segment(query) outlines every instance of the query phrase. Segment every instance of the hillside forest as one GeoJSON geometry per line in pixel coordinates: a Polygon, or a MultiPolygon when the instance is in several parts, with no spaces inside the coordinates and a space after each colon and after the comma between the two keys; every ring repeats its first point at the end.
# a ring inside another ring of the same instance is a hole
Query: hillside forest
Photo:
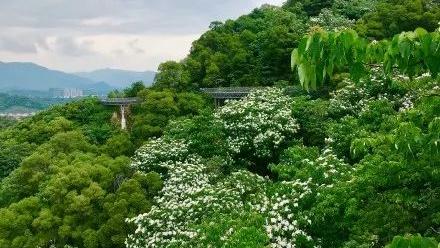
{"type": "Polygon", "coordinates": [[[432,0],[289,0],[281,6],[264,5],[237,19],[211,23],[209,30],[193,43],[189,55],[181,61],[166,61],[160,65],[153,85],[148,88],[139,81],[124,90],[111,92],[110,97],[138,97],[142,101],[128,110],[128,130],[120,130],[118,108],[101,105],[98,99],[92,97],[51,107],[29,118],[16,122],[0,122],[0,247],[34,248],[169,247],[190,247],[377,248],[439,247],[440,233],[440,2],[432,0]],[[240,100],[227,101],[224,106],[215,108],[211,97],[200,92],[199,88],[253,86],[250,94],[240,100]]]}

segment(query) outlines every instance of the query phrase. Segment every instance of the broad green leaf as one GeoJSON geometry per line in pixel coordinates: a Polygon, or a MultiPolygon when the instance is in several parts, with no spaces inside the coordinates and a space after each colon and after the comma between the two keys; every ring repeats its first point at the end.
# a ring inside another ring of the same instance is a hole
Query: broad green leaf
{"type": "Polygon", "coordinates": [[[307,90],[308,90],[308,85],[305,84],[306,80],[306,75],[305,68],[304,64],[300,64],[298,67],[298,74],[300,81],[301,85],[307,90]]]}
{"type": "Polygon", "coordinates": [[[298,50],[296,49],[294,49],[291,55],[291,69],[294,70],[295,68],[299,63],[299,57],[298,50]]]}
{"type": "Polygon", "coordinates": [[[422,37],[423,36],[428,35],[428,33],[425,29],[421,28],[417,28],[414,32],[418,37],[422,37]]]}

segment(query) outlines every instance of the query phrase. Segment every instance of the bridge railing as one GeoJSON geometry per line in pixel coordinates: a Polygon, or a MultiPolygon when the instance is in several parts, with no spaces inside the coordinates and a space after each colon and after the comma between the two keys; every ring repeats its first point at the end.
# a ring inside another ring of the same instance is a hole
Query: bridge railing
{"type": "Polygon", "coordinates": [[[141,102],[141,99],[139,98],[99,98],[100,102],[105,105],[125,105],[136,104],[141,102]]]}
{"type": "Polygon", "coordinates": [[[213,98],[218,99],[239,99],[244,97],[250,93],[251,91],[255,89],[255,87],[223,87],[221,88],[201,88],[200,90],[205,93],[211,95],[213,98]]]}

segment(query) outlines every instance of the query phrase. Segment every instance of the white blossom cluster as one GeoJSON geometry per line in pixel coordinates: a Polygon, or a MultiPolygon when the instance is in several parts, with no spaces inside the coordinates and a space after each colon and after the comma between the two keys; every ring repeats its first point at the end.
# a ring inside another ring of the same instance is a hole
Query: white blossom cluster
{"type": "Polygon", "coordinates": [[[401,107],[399,108],[399,112],[403,112],[407,110],[412,109],[414,106],[414,102],[413,104],[414,98],[414,96],[413,95],[408,93],[401,99],[401,107]]]}
{"type": "MultiPolygon", "coordinates": [[[[319,158],[314,161],[303,161],[310,164],[312,169],[311,177],[304,181],[299,179],[292,182],[283,182],[274,184],[270,180],[244,170],[231,173],[225,178],[221,177],[217,172],[209,169],[200,157],[191,154],[183,161],[171,161],[161,162],[160,166],[168,169],[168,176],[160,195],[154,199],[156,203],[149,212],[126,221],[134,223],[137,228],[134,234],[129,235],[126,244],[128,248],[149,247],[190,247],[198,241],[206,239],[197,227],[203,220],[217,213],[226,214],[237,212],[254,211],[265,218],[264,228],[270,241],[270,247],[297,247],[299,242],[317,247],[316,243],[308,233],[304,230],[312,224],[308,216],[302,213],[303,200],[316,194],[318,188],[325,187],[332,187],[333,178],[337,178],[347,172],[347,165],[335,156],[330,149],[326,149],[319,158]]],[[[143,152],[138,154],[136,163],[142,163],[144,159],[151,162],[151,156],[143,152]]],[[[234,230],[229,229],[222,235],[221,239],[226,245],[234,230]]]]}
{"type": "MultiPolygon", "coordinates": [[[[246,171],[233,172],[229,177],[217,183],[212,184],[208,182],[215,176],[201,172],[206,169],[199,161],[194,160],[190,162],[178,162],[173,165],[169,163],[171,174],[170,179],[166,181],[162,196],[157,199],[157,203],[150,212],[138,216],[127,221],[134,223],[137,227],[135,234],[129,235],[126,244],[128,248],[147,247],[191,247],[190,243],[194,244],[198,240],[207,238],[200,235],[200,231],[193,228],[204,219],[216,213],[228,214],[234,211],[246,211],[250,208],[266,217],[265,229],[270,240],[270,247],[294,247],[297,239],[302,238],[312,243],[312,238],[304,231],[300,229],[301,225],[310,224],[310,220],[304,216],[295,216],[295,208],[299,210],[299,200],[311,192],[307,187],[308,183],[297,182],[285,185],[290,189],[285,195],[277,194],[273,197],[269,197],[266,192],[268,180],[246,171]],[[174,170],[178,166],[186,169],[174,170]],[[295,187],[305,189],[295,191],[295,187]],[[190,181],[191,176],[195,177],[190,181]]],[[[222,235],[222,240],[228,244],[228,238],[234,230],[230,230],[222,235]]]]}
{"type": "Polygon", "coordinates": [[[270,157],[274,149],[278,148],[288,137],[293,135],[300,128],[293,117],[290,107],[292,103],[291,98],[285,95],[281,89],[275,88],[270,88],[252,91],[247,97],[240,101],[232,101],[222,108],[217,111],[215,115],[222,123],[228,136],[227,140],[228,146],[232,154],[249,153],[259,158],[270,157]]]}
{"type": "MultiPolygon", "coordinates": [[[[370,99],[366,99],[369,101],[376,99],[381,100],[385,100],[390,102],[397,106],[400,112],[406,111],[414,108],[414,103],[421,97],[426,95],[439,94],[440,92],[435,90],[436,87],[439,87],[439,83],[437,80],[433,80],[429,72],[424,73],[414,78],[411,78],[405,75],[399,74],[398,72],[394,72],[392,76],[392,81],[399,81],[400,83],[407,84],[417,85],[417,87],[407,87],[411,89],[404,96],[388,94],[386,92],[375,96],[370,96],[370,99]]],[[[384,86],[384,78],[383,72],[376,68],[371,71],[370,79],[372,83],[379,84],[380,86],[384,86]]]]}
{"type": "Polygon", "coordinates": [[[327,31],[331,31],[335,32],[350,28],[354,25],[355,21],[349,19],[344,16],[334,12],[330,9],[322,9],[320,14],[316,17],[311,17],[310,20],[310,26],[318,26],[323,28],[327,31]]]}
{"type": "Polygon", "coordinates": [[[418,101],[418,99],[425,96],[434,95],[440,95],[440,82],[431,79],[431,75],[428,72],[416,78],[408,83],[414,83],[423,85],[414,89],[413,89],[400,99],[399,100],[399,107],[400,105],[399,112],[407,111],[414,108],[414,103],[418,101]]]}
{"type": "MultiPolygon", "coordinates": [[[[64,245],[63,248],[78,248],[76,246],[66,245],[64,245]]],[[[48,247],[51,248],[58,248],[53,244],[52,244],[48,247]]],[[[37,248],[41,248],[39,245],[37,248]]]]}
{"type": "Polygon", "coordinates": [[[344,115],[357,115],[360,111],[366,107],[369,101],[369,97],[366,91],[363,87],[359,87],[348,81],[348,85],[342,88],[330,93],[329,111],[335,113],[340,113],[344,115]]]}
{"type": "MultiPolygon", "coordinates": [[[[297,247],[300,239],[302,246],[307,242],[307,246],[321,247],[319,240],[314,240],[304,230],[312,224],[310,218],[302,211],[304,202],[308,202],[307,198],[312,198],[319,195],[319,189],[332,188],[335,183],[342,180],[348,180],[354,168],[349,165],[335,155],[331,148],[326,148],[317,159],[313,161],[308,159],[303,160],[305,168],[310,176],[307,180],[301,179],[296,179],[295,181],[283,182],[279,185],[275,185],[278,192],[271,199],[272,203],[268,213],[268,217],[265,228],[272,242],[272,247],[297,247]]],[[[260,206],[260,208],[266,208],[266,206],[260,206]]]]}
{"type": "Polygon", "coordinates": [[[272,186],[276,193],[264,197],[264,200],[257,203],[252,206],[259,213],[266,217],[265,225],[264,226],[271,243],[270,247],[289,248],[296,247],[299,240],[313,245],[315,243],[312,238],[303,228],[308,226],[311,224],[311,220],[305,215],[301,213],[301,201],[306,197],[312,194],[312,187],[311,180],[304,182],[297,180],[292,182],[284,182],[272,186]]]}
{"type": "MultiPolygon", "coordinates": [[[[185,245],[189,240],[197,235],[196,230],[192,230],[188,224],[198,221],[204,214],[200,207],[204,205],[203,200],[208,201],[212,198],[200,199],[204,195],[200,193],[210,186],[210,180],[214,176],[206,172],[206,166],[196,157],[190,157],[187,161],[181,162],[176,162],[170,161],[161,163],[161,166],[167,168],[169,177],[166,181],[159,197],[156,198],[156,203],[148,213],[145,213],[127,221],[135,224],[137,228],[134,234],[128,236],[126,243],[127,247],[165,247],[173,245],[185,245]]],[[[149,155],[145,157],[149,160],[149,155]]]]}
{"type": "Polygon", "coordinates": [[[253,201],[258,202],[262,200],[260,196],[264,194],[266,179],[246,171],[235,172],[223,180],[216,182],[218,175],[209,170],[197,156],[190,156],[185,162],[174,162],[170,161],[162,163],[161,166],[167,168],[169,177],[166,181],[159,197],[155,199],[156,203],[148,213],[142,214],[132,219],[126,220],[138,226],[135,233],[129,236],[126,243],[127,247],[168,247],[172,246],[187,247],[189,242],[195,239],[202,239],[198,231],[192,227],[216,212],[227,213],[242,209],[247,206],[245,199],[247,197],[253,201]]]}
{"type": "Polygon", "coordinates": [[[155,167],[162,162],[171,161],[183,161],[188,155],[188,143],[181,140],[176,140],[163,138],[159,138],[150,140],[143,146],[137,150],[132,160],[131,166],[135,169],[146,173],[154,170],[155,167]]]}
{"type": "Polygon", "coordinates": [[[327,146],[322,152],[320,156],[314,161],[306,161],[311,165],[310,168],[313,168],[314,171],[309,173],[313,178],[313,183],[318,187],[332,187],[334,182],[342,180],[342,178],[347,176],[355,169],[341,159],[336,156],[331,148],[327,146]]]}
{"type": "MultiPolygon", "coordinates": [[[[314,161],[303,160],[307,164],[311,177],[307,179],[298,179],[292,182],[273,183],[268,179],[244,170],[237,171],[225,176],[209,167],[207,162],[198,156],[189,153],[187,141],[161,138],[149,142],[137,151],[132,166],[140,171],[147,172],[158,167],[167,169],[167,177],[160,193],[155,199],[155,203],[150,212],[126,220],[136,226],[136,231],[127,237],[126,244],[127,248],[150,247],[199,247],[194,244],[203,244],[207,239],[201,225],[206,220],[217,214],[229,215],[233,213],[243,216],[250,212],[260,214],[265,220],[264,226],[269,242],[268,247],[281,247],[286,248],[301,247],[305,245],[318,247],[316,242],[306,231],[311,225],[311,220],[302,209],[309,200],[315,196],[321,187],[331,187],[335,179],[347,172],[347,165],[336,157],[330,149],[325,150],[319,158],[314,161]]],[[[298,126],[289,108],[292,103],[290,98],[284,95],[280,89],[273,88],[268,90],[259,90],[252,93],[242,101],[229,103],[217,111],[216,118],[221,121],[228,134],[228,142],[231,153],[250,152],[259,157],[269,156],[271,151],[296,132],[298,126]]],[[[225,245],[230,244],[228,239],[234,235],[234,228],[227,228],[220,236],[219,240],[225,245]]]]}
{"type": "Polygon", "coordinates": [[[404,96],[391,94],[387,92],[372,92],[366,88],[366,84],[373,84],[386,89],[386,86],[382,74],[376,70],[373,70],[369,79],[372,82],[361,81],[360,85],[355,85],[351,80],[345,79],[346,86],[342,88],[330,93],[331,97],[329,101],[329,111],[343,116],[346,115],[358,116],[369,109],[370,103],[377,100],[381,100],[389,102],[394,105],[399,107],[403,110],[412,108],[414,98],[415,98],[413,93],[409,93],[404,96]]]}

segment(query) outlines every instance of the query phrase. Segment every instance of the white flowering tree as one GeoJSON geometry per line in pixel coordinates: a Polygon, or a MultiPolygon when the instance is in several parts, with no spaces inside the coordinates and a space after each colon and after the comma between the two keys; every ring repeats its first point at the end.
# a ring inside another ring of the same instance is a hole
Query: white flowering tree
{"type": "MultiPolygon", "coordinates": [[[[310,236],[306,230],[310,230],[312,223],[305,210],[309,207],[320,188],[332,187],[334,180],[339,178],[349,171],[349,166],[334,156],[331,150],[327,149],[313,161],[305,160],[303,170],[308,172],[312,177],[276,183],[248,171],[240,170],[225,176],[210,168],[206,162],[196,155],[190,155],[183,161],[171,161],[161,162],[160,166],[168,169],[168,177],[160,195],[156,199],[156,203],[150,212],[138,216],[127,221],[137,226],[135,233],[129,236],[126,242],[128,248],[148,247],[242,247],[247,245],[254,247],[318,247],[319,243],[310,236]]],[[[136,164],[142,164],[146,161],[151,161],[157,151],[151,151],[152,155],[145,151],[138,154],[136,164]]]]}
{"type": "Polygon", "coordinates": [[[274,151],[281,151],[285,142],[293,136],[299,127],[290,111],[291,99],[283,94],[282,90],[273,88],[268,90],[257,90],[241,101],[230,102],[216,112],[215,117],[224,127],[227,140],[227,148],[233,160],[228,157],[223,160],[218,158],[206,159],[197,154],[191,154],[188,149],[191,140],[178,140],[166,137],[150,141],[136,153],[133,163],[134,168],[144,172],[163,169],[166,173],[164,186],[151,211],[126,221],[136,226],[136,231],[127,238],[126,243],[128,248],[148,247],[318,247],[319,243],[308,232],[313,224],[307,213],[320,188],[332,187],[334,180],[347,172],[347,165],[333,154],[331,150],[325,150],[322,154],[308,160],[300,161],[305,165],[297,169],[302,170],[297,178],[289,181],[273,182],[269,179],[245,170],[237,170],[225,175],[215,168],[237,163],[239,157],[246,156],[247,159],[265,159],[274,155],[274,151]]]}
{"type": "Polygon", "coordinates": [[[296,121],[293,117],[291,109],[292,99],[284,94],[282,89],[274,88],[264,89],[254,91],[241,101],[232,101],[227,104],[216,112],[215,116],[220,120],[224,127],[227,137],[227,144],[231,155],[236,157],[245,158],[252,162],[256,160],[269,159],[273,157],[283,146],[297,131],[299,127],[296,121]]]}
{"type": "Polygon", "coordinates": [[[149,140],[146,144],[137,150],[132,160],[133,160],[131,166],[136,170],[146,173],[153,171],[159,172],[163,174],[165,173],[167,168],[161,165],[162,162],[173,161],[184,161],[189,154],[187,141],[180,140],[170,139],[166,138],[161,138],[149,140]]]}
{"type": "Polygon", "coordinates": [[[247,171],[240,171],[234,172],[225,178],[219,178],[219,174],[212,172],[197,156],[192,156],[183,162],[165,162],[160,165],[167,168],[169,177],[166,182],[161,194],[156,200],[156,204],[150,212],[138,216],[127,221],[135,224],[137,228],[134,234],[130,235],[127,240],[127,247],[133,248],[140,247],[206,247],[205,245],[212,243],[212,235],[216,236],[219,247],[230,247],[231,243],[246,242],[246,240],[237,240],[237,233],[242,233],[244,229],[237,228],[238,223],[230,223],[220,232],[212,233],[211,227],[217,225],[211,221],[205,222],[215,216],[240,216],[257,215],[261,220],[254,228],[263,232],[262,240],[274,247],[294,247],[297,242],[313,246],[313,239],[301,228],[310,224],[310,220],[306,216],[297,214],[301,209],[300,200],[312,192],[310,188],[311,182],[287,182],[274,187],[269,180],[247,171]]]}
{"type": "Polygon", "coordinates": [[[310,26],[318,26],[323,28],[328,31],[336,31],[345,29],[350,28],[354,26],[355,21],[349,19],[344,16],[334,12],[330,9],[322,9],[320,14],[316,17],[311,17],[310,20],[310,26]]]}

